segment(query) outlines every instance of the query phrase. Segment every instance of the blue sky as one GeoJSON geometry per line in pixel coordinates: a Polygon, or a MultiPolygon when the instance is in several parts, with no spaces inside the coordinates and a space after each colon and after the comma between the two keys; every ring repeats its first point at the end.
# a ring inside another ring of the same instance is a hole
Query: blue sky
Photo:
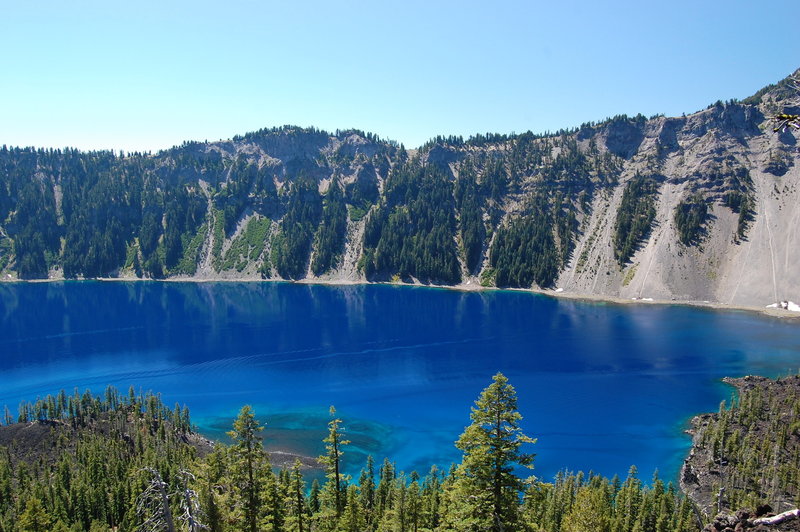
{"type": "Polygon", "coordinates": [[[680,115],[698,110],[719,99],[742,98],[800,68],[800,40],[794,27],[800,15],[800,1],[672,0],[663,2],[562,0],[558,2],[520,1],[369,1],[284,2],[270,1],[38,1],[5,1],[0,17],[0,144],[90,149],[159,150],[187,140],[218,140],[264,127],[293,124],[331,130],[355,127],[416,147],[434,135],[555,131],[623,113],[680,115]]]}

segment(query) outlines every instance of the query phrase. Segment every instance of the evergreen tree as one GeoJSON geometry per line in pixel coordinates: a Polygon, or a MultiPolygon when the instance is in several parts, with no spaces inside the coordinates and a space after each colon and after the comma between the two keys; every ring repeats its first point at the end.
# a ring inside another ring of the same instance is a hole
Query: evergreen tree
{"type": "Polygon", "coordinates": [[[423,482],[421,496],[421,519],[425,528],[434,529],[438,527],[441,519],[441,498],[443,489],[442,482],[438,468],[434,464],[423,482]]]}
{"type": "Polygon", "coordinates": [[[343,454],[342,447],[348,445],[350,441],[342,439],[341,419],[336,418],[336,410],[332,405],[329,411],[332,419],[328,424],[329,431],[327,436],[324,440],[326,447],[326,454],[319,457],[319,461],[326,466],[326,474],[328,481],[326,484],[326,491],[329,498],[332,499],[334,512],[337,519],[341,514],[345,504],[347,477],[341,473],[341,458],[343,454]]]}
{"type": "Polygon", "coordinates": [[[642,488],[641,482],[637,477],[637,470],[635,466],[631,466],[629,470],[628,476],[620,489],[616,494],[615,503],[616,512],[614,526],[614,530],[621,532],[632,532],[637,519],[641,502],[642,488]]]}
{"type": "Polygon", "coordinates": [[[301,464],[298,458],[296,458],[289,476],[289,487],[285,503],[285,507],[287,511],[287,530],[301,532],[308,531],[306,515],[305,484],[301,471],[301,464]]]}
{"type": "Polygon", "coordinates": [[[200,477],[201,481],[200,503],[205,512],[207,525],[212,532],[222,532],[225,518],[225,510],[229,505],[229,493],[221,487],[225,484],[228,467],[227,451],[222,447],[218,447],[207,456],[203,464],[200,477]]]}
{"type": "Polygon", "coordinates": [[[503,374],[499,373],[493,377],[493,383],[483,391],[475,403],[471,415],[472,424],[467,427],[455,444],[465,454],[458,468],[454,489],[456,509],[462,530],[490,530],[495,531],[518,530],[520,525],[519,499],[525,483],[517,475],[515,469],[520,466],[532,468],[534,455],[522,452],[521,445],[536,441],[523,433],[518,423],[522,417],[517,410],[516,392],[503,374]]]}
{"type": "Polygon", "coordinates": [[[612,516],[612,505],[603,490],[590,486],[584,486],[578,490],[574,505],[564,519],[561,530],[565,532],[611,532],[612,516]]]}
{"type": "Polygon", "coordinates": [[[705,222],[708,218],[708,206],[704,198],[700,194],[695,194],[678,204],[675,209],[674,214],[675,227],[679,237],[679,241],[686,246],[690,246],[698,243],[702,240],[705,222]]]}
{"type": "Polygon", "coordinates": [[[620,266],[624,267],[639,245],[649,234],[656,214],[655,204],[658,191],[658,183],[654,176],[643,176],[637,173],[625,187],[617,213],[613,237],[614,255],[620,266]]]}
{"type": "Polygon", "coordinates": [[[358,488],[354,485],[349,485],[346,491],[346,507],[342,516],[338,530],[342,532],[364,532],[366,523],[363,513],[363,509],[359,503],[359,499],[358,488]]]}
{"type": "Polygon", "coordinates": [[[22,532],[49,532],[52,520],[44,508],[40,499],[35,496],[28,498],[24,511],[20,515],[18,521],[19,530],[22,532]]]}
{"type": "Polygon", "coordinates": [[[238,489],[239,497],[239,506],[243,522],[243,529],[252,532],[258,532],[259,515],[262,504],[262,491],[265,486],[264,477],[272,475],[268,457],[263,447],[261,433],[264,427],[260,426],[251,407],[247,404],[241,410],[233,425],[233,430],[227,434],[235,441],[231,449],[232,457],[232,473],[234,485],[238,489]]]}
{"type": "Polygon", "coordinates": [[[363,509],[367,526],[371,526],[374,511],[376,491],[375,491],[374,468],[374,462],[373,458],[370,454],[367,458],[366,468],[362,470],[359,479],[359,504],[363,509]]]}
{"type": "Polygon", "coordinates": [[[311,265],[312,272],[317,276],[337,267],[344,252],[347,221],[347,211],[341,187],[335,179],[331,184],[325,197],[320,224],[315,235],[315,253],[311,265]]]}

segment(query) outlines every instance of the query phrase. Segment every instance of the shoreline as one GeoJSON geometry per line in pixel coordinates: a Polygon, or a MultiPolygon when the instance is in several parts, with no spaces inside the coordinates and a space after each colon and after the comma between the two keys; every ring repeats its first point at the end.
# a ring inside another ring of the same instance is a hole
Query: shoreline
{"type": "Polygon", "coordinates": [[[764,306],[733,305],[720,302],[695,300],[639,298],[628,299],[617,296],[566,291],[559,289],[486,287],[470,281],[456,285],[446,285],[399,282],[380,282],[361,280],[316,278],[295,280],[247,277],[201,277],[179,276],[160,279],[142,278],[130,276],[81,279],[68,279],[61,277],[52,277],[45,279],[0,279],[0,284],[15,284],[84,281],[113,282],[159,282],[172,283],[176,282],[195,283],[283,283],[330,286],[346,286],[381,285],[445,289],[462,292],[476,292],[505,291],[535,294],[553,298],[591,303],[609,303],[623,305],[673,305],[727,311],[741,311],[759,314],[763,316],[800,321],[800,313],[780,308],[764,306]]]}
{"type": "MultiPolygon", "coordinates": [[[[700,307],[723,310],[739,310],[749,312],[757,312],[762,315],[769,315],[773,313],[779,317],[798,318],[797,313],[775,309],[751,307],[738,308],[727,305],[696,301],[656,300],[642,299],[638,300],[553,290],[521,289],[505,289],[481,286],[475,282],[456,285],[428,285],[420,283],[373,282],[345,279],[306,279],[295,281],[279,279],[233,278],[174,277],[163,279],[144,279],[133,277],[112,277],[108,278],[84,279],[73,280],[56,278],[35,280],[17,280],[8,284],[41,283],[64,283],[78,281],[117,283],[136,281],[160,281],[166,283],[196,283],[200,285],[204,283],[250,283],[253,289],[258,292],[255,283],[288,283],[312,285],[349,286],[364,286],[369,284],[408,287],[436,288],[465,292],[501,291],[523,293],[588,302],[599,304],[609,304],[628,305],[637,303],[659,305],[668,304],[700,307]]],[[[694,412],[670,427],[670,432],[679,433],[684,437],[692,419],[701,413],[694,412]]],[[[291,461],[295,455],[304,456],[290,447],[281,450],[291,461]]],[[[685,451],[677,461],[685,459],[692,445],[690,436],[685,451]]],[[[214,439],[204,431],[198,431],[205,437],[214,439]]],[[[678,464],[675,475],[679,475],[680,465],[678,464]]],[[[248,287],[243,285],[242,290],[248,292],[248,287]]],[[[138,290],[134,284],[129,287],[138,290]]],[[[191,286],[187,286],[189,290],[193,290],[191,286]]],[[[625,471],[619,471],[621,476],[625,471]]]]}

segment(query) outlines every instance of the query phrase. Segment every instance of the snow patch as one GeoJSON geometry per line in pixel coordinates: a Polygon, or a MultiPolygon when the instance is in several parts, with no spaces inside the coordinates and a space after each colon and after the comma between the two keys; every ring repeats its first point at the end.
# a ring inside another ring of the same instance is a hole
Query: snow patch
{"type": "Polygon", "coordinates": [[[779,303],[774,303],[766,306],[766,308],[778,308],[794,312],[800,312],[800,305],[792,301],[782,301],[779,303]]]}

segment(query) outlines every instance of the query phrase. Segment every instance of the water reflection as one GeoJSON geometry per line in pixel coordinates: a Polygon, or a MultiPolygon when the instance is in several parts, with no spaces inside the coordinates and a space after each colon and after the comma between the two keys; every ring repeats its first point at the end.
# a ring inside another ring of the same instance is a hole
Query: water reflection
{"type": "Polygon", "coordinates": [[[269,445],[320,455],[329,405],[334,404],[349,427],[353,445],[348,457],[351,469],[362,467],[364,455],[391,456],[401,469],[427,469],[434,461],[445,467],[459,456],[452,444],[469,420],[469,407],[494,373],[504,371],[518,391],[525,431],[538,438],[536,475],[547,478],[563,467],[624,475],[633,462],[646,474],[658,467],[665,476],[674,475],[690,440],[681,433],[682,423],[694,413],[715,409],[730,392],[715,384],[722,376],[749,373],[776,375],[795,370],[800,359],[800,331],[796,324],[739,312],[720,312],[674,306],[620,305],[563,300],[519,292],[465,292],[393,286],[317,286],[280,283],[69,282],[34,284],[0,284],[0,403],[13,407],[21,400],[76,387],[100,391],[107,384],[162,392],[166,403],[188,403],[196,422],[209,434],[222,435],[242,405],[252,403],[268,427],[269,445]]]}

